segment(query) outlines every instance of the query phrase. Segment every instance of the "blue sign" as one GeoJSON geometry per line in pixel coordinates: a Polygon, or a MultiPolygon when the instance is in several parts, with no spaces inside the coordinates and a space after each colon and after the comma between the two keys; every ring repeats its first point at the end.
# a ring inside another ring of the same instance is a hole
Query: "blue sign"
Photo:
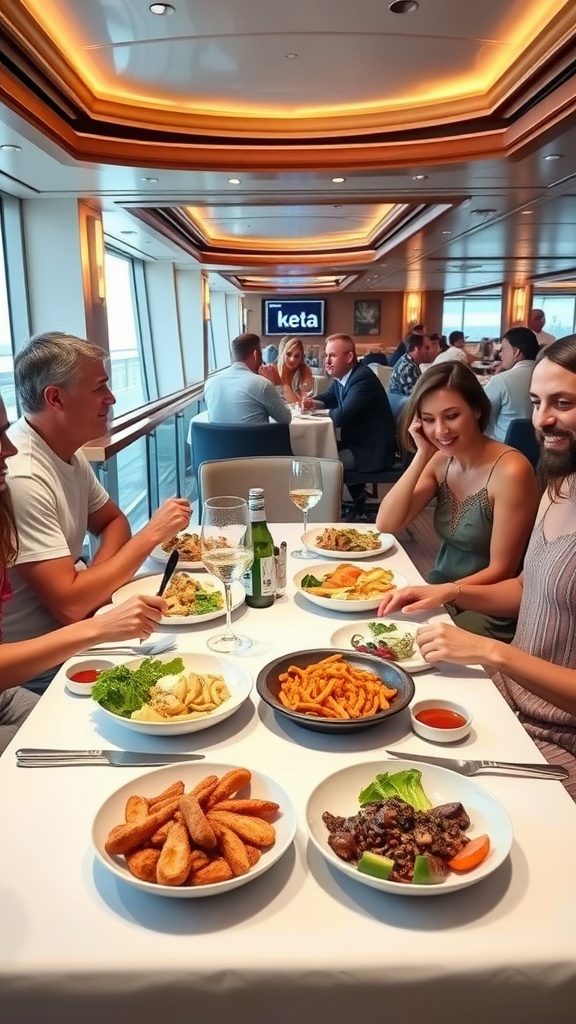
{"type": "Polygon", "coordinates": [[[291,334],[296,335],[324,335],[324,300],[280,300],[263,300],[263,313],[264,335],[270,336],[291,334]]]}

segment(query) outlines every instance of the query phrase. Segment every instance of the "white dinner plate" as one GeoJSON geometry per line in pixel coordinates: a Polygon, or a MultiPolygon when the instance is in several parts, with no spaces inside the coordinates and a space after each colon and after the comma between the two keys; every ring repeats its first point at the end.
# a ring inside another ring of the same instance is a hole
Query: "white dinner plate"
{"type": "Polygon", "coordinates": [[[96,855],[100,862],[117,877],[136,888],[154,895],[175,898],[193,898],[217,895],[248,883],[264,873],[278,861],[293,841],[297,823],[295,809],[286,791],[272,778],[253,770],[251,784],[239,793],[243,796],[272,800],[281,806],[276,819],[269,819],[276,829],[276,840],[273,846],[264,849],[258,862],[245,874],[223,882],[200,886],[166,886],[140,880],[130,873],[123,856],[112,856],[105,851],[106,838],[113,827],[125,822],[125,808],[128,797],[134,794],[153,798],[174,782],[183,780],[187,792],[208,775],[215,774],[221,777],[235,766],[205,761],[197,764],[185,763],[167,766],[147,773],[130,781],[117,790],[106,800],[97,813],[92,828],[92,840],[96,855]]]}
{"type": "MultiPolygon", "coordinates": [[[[158,545],[150,552],[150,558],[165,566],[172,552],[165,552],[162,545],[158,545]]],[[[185,559],[180,556],[177,565],[177,570],[203,570],[203,564],[201,560],[193,561],[185,559]]],[[[199,536],[199,528],[198,531],[188,530],[182,532],[179,536],[183,533],[195,533],[199,536]]]]}
{"type": "MultiPolygon", "coordinates": [[[[161,736],[171,736],[187,734],[203,730],[221,722],[230,716],[243,704],[250,694],[253,684],[252,676],[245,667],[223,656],[191,652],[172,651],[159,655],[154,659],[167,663],[180,656],[184,664],[184,673],[215,674],[223,677],[231,696],[213,711],[200,718],[187,720],[168,720],[164,722],[146,722],[125,718],[97,705],[99,711],[110,719],[135,732],[161,736]]],[[[133,658],[119,663],[135,670],[142,662],[144,658],[133,658]]]]}
{"type": "Polygon", "coordinates": [[[301,540],[308,549],[319,555],[327,558],[336,559],[342,562],[352,559],[356,560],[376,557],[386,552],[392,548],[395,542],[395,536],[385,533],[380,533],[373,527],[352,525],[348,527],[344,524],[328,524],[327,527],[320,526],[309,530],[301,536],[301,540]],[[363,534],[377,534],[380,542],[377,548],[359,551],[355,550],[346,551],[317,547],[316,540],[325,528],[343,530],[352,528],[363,534]]]}
{"type": "MultiPolygon", "coordinates": [[[[328,575],[331,570],[325,563],[310,565],[296,574],[293,581],[299,591],[307,600],[320,606],[335,611],[339,611],[347,613],[372,611],[379,607],[384,595],[355,600],[349,600],[326,597],[310,593],[301,587],[301,581],[307,575],[314,575],[318,580],[328,575]]],[[[393,572],[392,581],[397,590],[408,585],[408,580],[401,573],[393,572]]],[[[356,566],[364,572],[370,571],[373,567],[362,565],[356,566]]],[[[344,558],[341,562],[355,566],[355,562],[344,558]]],[[[384,564],[381,568],[387,568],[384,564]]]]}
{"type": "Polygon", "coordinates": [[[441,895],[462,889],[477,883],[492,874],[509,855],[513,839],[512,824],[506,811],[499,801],[474,780],[441,767],[397,759],[354,764],[331,775],[318,785],[309,798],[306,810],[307,825],[312,842],[331,865],[356,882],[382,891],[402,896],[425,897],[441,895]],[[392,772],[415,768],[421,771],[423,788],[434,806],[451,802],[461,802],[469,816],[471,824],[466,834],[472,839],[483,834],[489,835],[491,847],[487,858],[476,868],[468,872],[459,874],[451,872],[443,882],[433,885],[416,885],[380,879],[360,872],[356,866],[339,858],[328,845],[328,831],[321,816],[326,810],[335,815],[347,817],[359,811],[358,795],[379,773],[392,772]]]}
{"type": "MultiPolygon", "coordinates": [[[[364,641],[375,642],[381,639],[385,642],[387,638],[386,633],[380,637],[374,637],[367,623],[357,623],[342,626],[331,635],[331,642],[335,648],[342,650],[350,649],[356,650],[350,641],[352,637],[359,634],[363,637],[364,641]]],[[[414,651],[410,658],[399,659],[393,663],[410,673],[418,672],[431,669],[430,665],[425,661],[418,647],[416,645],[414,651]]],[[[414,636],[420,626],[414,623],[394,622],[397,627],[399,633],[409,633],[414,636]]],[[[386,625],[391,624],[391,620],[377,619],[386,625]]],[[[374,652],[367,652],[373,654],[378,657],[374,652]]]]}
{"type": "MultiPolygon", "coordinates": [[[[224,585],[217,577],[204,573],[188,573],[206,590],[217,590],[222,594],[224,603],[222,609],[198,615],[185,616],[181,615],[163,616],[160,621],[162,625],[185,625],[189,627],[225,616],[226,612],[225,605],[224,585]]],[[[152,595],[157,593],[162,580],[162,574],[153,574],[136,578],[113,593],[111,599],[113,604],[117,605],[130,598],[141,594],[152,595]]],[[[232,611],[240,606],[245,600],[245,591],[243,585],[236,580],[232,585],[232,611]]]]}

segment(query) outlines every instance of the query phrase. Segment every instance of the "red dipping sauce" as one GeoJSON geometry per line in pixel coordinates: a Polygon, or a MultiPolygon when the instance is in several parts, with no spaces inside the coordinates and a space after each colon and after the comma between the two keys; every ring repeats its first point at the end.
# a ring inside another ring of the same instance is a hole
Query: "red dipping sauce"
{"type": "Polygon", "coordinates": [[[456,712],[446,708],[439,707],[420,710],[415,716],[418,721],[425,725],[433,728],[446,729],[452,729],[459,728],[466,725],[466,719],[461,715],[456,712]]]}
{"type": "Polygon", "coordinates": [[[79,683],[91,684],[95,682],[100,674],[100,670],[92,669],[88,669],[77,672],[69,677],[73,681],[79,683]]]}

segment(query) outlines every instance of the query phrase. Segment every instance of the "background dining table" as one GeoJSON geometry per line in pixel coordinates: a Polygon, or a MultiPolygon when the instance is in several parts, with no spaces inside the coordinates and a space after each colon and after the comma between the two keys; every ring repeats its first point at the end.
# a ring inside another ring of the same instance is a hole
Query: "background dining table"
{"type": "MultiPolygon", "coordinates": [[[[291,447],[294,456],[338,459],[338,450],[335,429],[327,410],[321,410],[311,414],[301,414],[297,413],[293,416],[289,426],[291,447]]],[[[196,420],[203,422],[209,422],[208,413],[205,411],[192,418],[188,434],[188,444],[191,444],[192,423],[196,420]]]]}
{"type": "MultiPolygon", "coordinates": [[[[571,1019],[576,999],[576,876],[573,866],[576,838],[576,809],[560,782],[490,775],[474,780],[502,802],[511,817],[515,837],[509,858],[485,880],[459,892],[420,900],[373,890],[333,870],[307,838],[306,799],[319,782],[341,768],[365,761],[367,778],[388,747],[420,753],[539,762],[543,758],[481,668],[444,665],[415,675],[416,698],[445,696],[464,704],[474,715],[472,734],[458,746],[431,744],[411,733],[408,709],[373,728],[344,736],[307,731],[275,714],[255,693],[233,716],[207,730],[170,739],[136,734],[109,720],[90,699],[67,694],[62,669],[0,760],[0,1019],[3,1024],[155,1024],[167,1020],[223,1024],[292,1024],[297,1021],[340,1022],[391,1019],[430,1024],[530,1024],[571,1019]],[[298,815],[296,842],[268,872],[232,892],[202,899],[176,900],[140,892],[114,876],[96,858],[91,843],[91,824],[102,803],[118,788],[143,774],[141,768],[81,767],[37,769],[16,768],[15,750],[21,747],[110,748],[204,752],[208,773],[210,762],[243,765],[271,776],[290,794],[298,815]]],[[[275,656],[328,644],[340,625],[372,616],[336,613],[313,604],[296,592],[291,577],[309,563],[289,558],[287,593],[267,610],[240,608],[233,614],[236,627],[255,641],[240,660],[254,675],[275,656]]],[[[179,650],[206,652],[206,638],[221,628],[221,621],[193,627],[161,627],[159,632],[177,632],[179,650]]],[[[422,580],[398,542],[390,551],[363,564],[390,567],[414,583],[422,580]]],[[[276,543],[287,540],[289,552],[301,538],[298,525],[270,525],[276,543]]],[[[312,553],[309,565],[323,561],[312,553]]],[[[326,572],[338,563],[325,560],[326,572]]]]}

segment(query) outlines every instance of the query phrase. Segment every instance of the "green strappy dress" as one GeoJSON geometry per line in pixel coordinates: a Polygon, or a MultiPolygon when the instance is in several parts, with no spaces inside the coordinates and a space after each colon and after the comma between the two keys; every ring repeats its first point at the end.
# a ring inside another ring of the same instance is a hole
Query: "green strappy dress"
{"type": "MultiPolygon", "coordinates": [[[[490,562],[490,546],[493,524],[493,510],[488,493],[488,484],[497,462],[509,452],[503,452],[492,466],[485,484],[480,490],[459,502],[448,485],[447,479],[452,459],[448,463],[445,476],[439,487],[437,503],[434,515],[434,527],[442,542],[435,566],[428,576],[428,583],[440,583],[453,582],[487,568],[490,562]]],[[[513,638],[517,620],[499,618],[469,611],[457,612],[453,616],[455,624],[471,632],[508,642],[513,638]]]]}

